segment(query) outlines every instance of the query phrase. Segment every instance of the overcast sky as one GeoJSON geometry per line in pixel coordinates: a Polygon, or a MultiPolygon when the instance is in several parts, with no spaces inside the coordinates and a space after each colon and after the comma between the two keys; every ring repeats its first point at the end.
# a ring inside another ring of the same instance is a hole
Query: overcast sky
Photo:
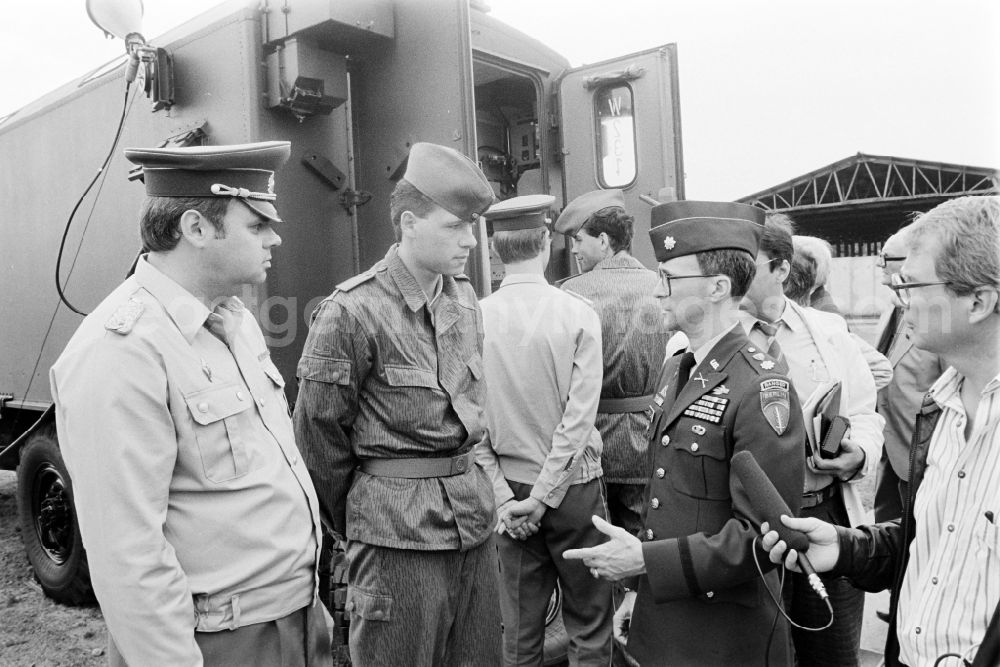
{"type": "MultiPolygon", "coordinates": [[[[989,0],[488,0],[494,15],[551,46],[576,66],[671,42],[678,44],[681,111],[687,198],[732,199],[756,192],[859,152],[1000,168],[1000,2],[989,0]]],[[[106,40],[88,21],[83,0],[3,0],[5,18],[0,33],[0,117],[124,52],[121,41],[106,40]]],[[[213,0],[145,0],[145,35],[151,39],[217,2],[213,0]]]]}

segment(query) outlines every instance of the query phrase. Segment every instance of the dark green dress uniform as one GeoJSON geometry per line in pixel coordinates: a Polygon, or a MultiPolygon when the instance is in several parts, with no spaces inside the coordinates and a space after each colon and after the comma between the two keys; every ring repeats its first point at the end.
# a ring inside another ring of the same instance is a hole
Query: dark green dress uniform
{"type": "MultiPolygon", "coordinates": [[[[703,363],[695,367],[677,400],[673,400],[680,354],[666,361],[660,395],[664,397],[662,408],[653,418],[647,498],[640,535],[647,572],[641,577],[629,635],[628,650],[642,664],[699,664],[710,665],[761,664],[776,611],[757,572],[751,551],[761,517],[750,502],[729,466],[735,452],[749,450],[795,512],[801,492],[804,433],[799,403],[786,378],[764,370],[754,355],[759,353],[738,326],[714,345],[703,363]],[[783,392],[788,402],[787,422],[773,427],[764,411],[773,392],[783,392]]],[[[772,665],[789,664],[787,624],[780,620],[770,641],[772,665]]],[[[781,599],[775,571],[766,576],[772,592],[781,599]]],[[[767,558],[759,555],[762,567],[768,569],[767,558]]]]}
{"type": "MultiPolygon", "coordinates": [[[[802,489],[804,432],[799,402],[786,376],[773,373],[774,361],[756,348],[738,325],[721,336],[691,373],[680,394],[676,394],[681,355],[666,360],[652,411],[646,505],[640,535],[646,571],[640,578],[626,649],[643,665],[791,665],[788,625],[782,620],[775,621],[776,610],[754,563],[753,549],[762,515],[753,507],[729,464],[736,452],[749,450],[793,511],[797,512],[802,489]]],[[[662,206],[675,222],[650,231],[659,262],[685,254],[723,248],[754,251],[758,240],[738,238],[747,233],[745,220],[755,220],[754,208],[733,204],[678,202],[653,208],[655,221],[662,206]]],[[[771,592],[780,600],[779,577],[759,548],[757,555],[771,592]]]]}

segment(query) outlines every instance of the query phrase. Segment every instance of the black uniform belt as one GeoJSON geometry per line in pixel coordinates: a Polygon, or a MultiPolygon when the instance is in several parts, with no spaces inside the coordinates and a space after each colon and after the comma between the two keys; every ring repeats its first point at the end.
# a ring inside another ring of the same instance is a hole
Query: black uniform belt
{"type": "Polygon", "coordinates": [[[469,450],[462,454],[446,458],[405,458],[383,459],[367,459],[362,461],[359,466],[360,470],[368,474],[376,476],[415,479],[453,476],[462,474],[470,470],[473,464],[473,452],[469,450]]]}
{"type": "Polygon", "coordinates": [[[815,507],[836,497],[840,490],[840,483],[834,482],[829,485],[821,489],[803,494],[800,507],[803,509],[815,507]]]}
{"type": "Polygon", "coordinates": [[[614,414],[643,412],[654,402],[655,394],[633,397],[600,399],[597,412],[607,414],[614,414]]]}

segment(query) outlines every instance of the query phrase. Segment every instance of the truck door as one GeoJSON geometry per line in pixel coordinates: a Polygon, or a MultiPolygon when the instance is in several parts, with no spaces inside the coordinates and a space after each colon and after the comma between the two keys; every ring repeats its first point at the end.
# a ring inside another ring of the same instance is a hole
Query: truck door
{"type": "MultiPolygon", "coordinates": [[[[683,176],[678,88],[676,44],[663,46],[595,64],[569,70],[562,77],[558,87],[565,202],[594,189],[622,188],[628,209],[635,219],[632,254],[650,268],[656,264],[649,238],[651,201],[665,202],[683,198],[683,176]]],[[[571,260],[570,273],[578,271],[571,260]]]]}
{"type": "MultiPolygon", "coordinates": [[[[392,41],[355,59],[351,77],[356,154],[357,189],[372,196],[368,203],[358,208],[361,269],[366,269],[382,257],[394,240],[389,211],[389,196],[398,178],[402,176],[402,165],[413,143],[424,141],[450,146],[476,160],[476,152],[471,41],[468,0],[400,0],[394,4],[395,33],[392,41]]],[[[465,270],[481,295],[489,286],[485,230],[479,230],[480,244],[465,270]]]]}

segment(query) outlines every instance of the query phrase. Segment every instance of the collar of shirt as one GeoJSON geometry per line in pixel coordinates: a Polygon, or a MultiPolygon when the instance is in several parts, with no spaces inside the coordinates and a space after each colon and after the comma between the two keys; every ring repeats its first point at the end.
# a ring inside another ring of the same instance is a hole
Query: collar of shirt
{"type": "Polygon", "coordinates": [[[785,296],[785,306],[781,315],[773,324],[779,325],[779,330],[782,323],[790,330],[795,332],[805,328],[805,324],[796,308],[794,303],[785,296]]]}
{"type": "MultiPolygon", "coordinates": [[[[966,413],[961,397],[960,391],[965,378],[954,367],[949,366],[928,391],[933,399],[942,409],[952,409],[961,414],[966,413]]],[[[981,396],[985,396],[1000,389],[1000,374],[989,382],[981,392],[981,396]]]]}
{"type": "Polygon", "coordinates": [[[520,273],[518,274],[508,274],[501,283],[500,288],[514,284],[535,284],[548,285],[548,283],[544,276],[539,274],[520,273]]]}
{"type": "Polygon", "coordinates": [[[414,312],[418,311],[425,304],[429,309],[432,302],[436,301],[440,295],[444,295],[454,300],[456,293],[453,277],[440,275],[439,288],[431,298],[427,296],[401,259],[398,253],[398,244],[394,244],[386,254],[385,260],[390,275],[400,291],[408,307],[414,312]]]}
{"type": "Polygon", "coordinates": [[[733,328],[740,323],[737,322],[708,341],[698,348],[694,353],[696,367],[702,363],[719,341],[733,330],[733,328]]]}
{"type": "Polygon", "coordinates": [[[613,255],[602,260],[595,265],[592,270],[611,269],[646,269],[644,265],[625,251],[620,251],[613,255]]]}
{"type": "Polygon", "coordinates": [[[137,264],[134,276],[138,284],[145,289],[158,301],[162,304],[165,310],[187,342],[191,343],[205,322],[211,312],[203,303],[169,277],[151,265],[143,255],[137,264]]]}

